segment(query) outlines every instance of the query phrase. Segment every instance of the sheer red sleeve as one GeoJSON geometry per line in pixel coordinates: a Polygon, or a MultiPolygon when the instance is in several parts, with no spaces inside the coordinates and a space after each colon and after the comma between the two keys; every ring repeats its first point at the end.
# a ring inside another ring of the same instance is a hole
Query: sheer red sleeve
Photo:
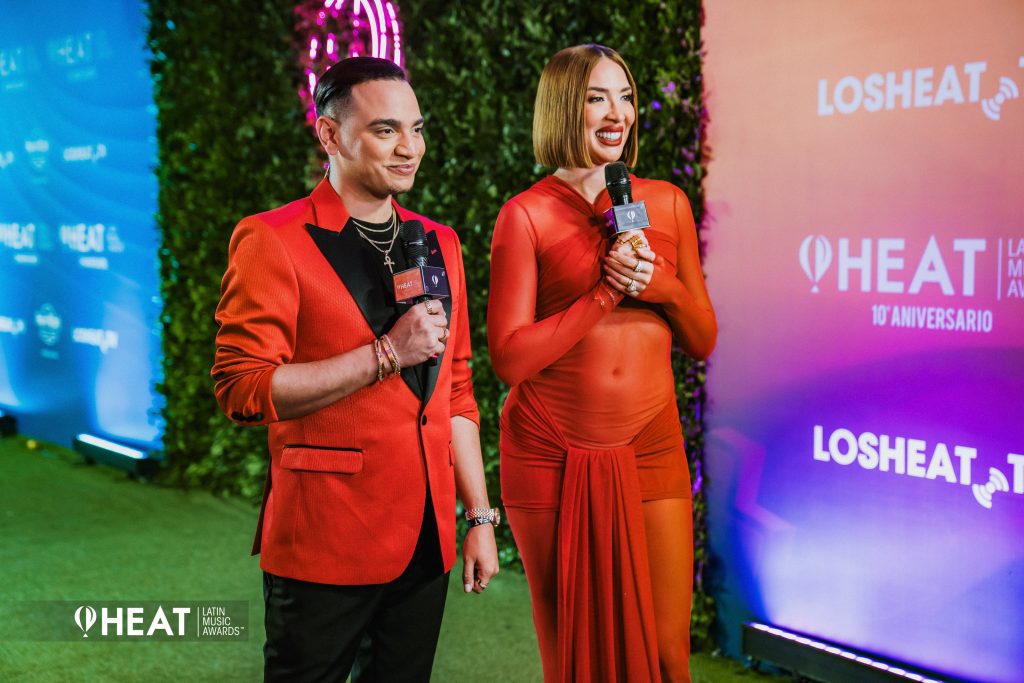
{"type": "Polygon", "coordinates": [[[714,348],[717,338],[717,322],[706,287],[701,264],[695,223],[687,196],[677,188],[673,194],[673,212],[678,233],[677,276],[676,281],[682,286],[677,286],[673,296],[663,306],[678,344],[691,356],[700,359],[706,359],[714,348]]]}
{"type": "Polygon", "coordinates": [[[491,282],[488,309],[488,343],[492,364],[498,377],[510,385],[518,384],[543,370],[571,349],[599,321],[615,307],[621,298],[613,293],[598,279],[593,288],[581,296],[564,310],[541,320],[536,320],[536,309],[538,278],[537,254],[538,242],[537,232],[526,210],[512,199],[503,207],[498,217],[492,239],[491,252],[491,282]]]}

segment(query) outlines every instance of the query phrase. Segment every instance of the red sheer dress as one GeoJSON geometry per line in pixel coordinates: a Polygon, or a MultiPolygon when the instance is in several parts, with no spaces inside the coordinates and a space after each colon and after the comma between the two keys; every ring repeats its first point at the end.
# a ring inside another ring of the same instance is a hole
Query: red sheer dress
{"type": "Polygon", "coordinates": [[[670,183],[633,178],[634,200],[645,200],[652,226],[644,232],[659,264],[650,285],[668,293],[666,302],[658,305],[616,295],[602,283],[602,262],[609,245],[603,213],[612,204],[603,190],[593,205],[562,180],[550,175],[507,202],[498,216],[491,247],[492,267],[488,320],[490,354],[496,373],[512,387],[501,414],[501,491],[527,571],[546,679],[565,681],[660,681],[642,502],[665,498],[690,498],[691,492],[670,362],[673,335],[686,350],[714,341],[714,319],[703,283],[693,218],[685,195],[670,183]],[[551,525],[521,523],[531,514],[551,525]]]}

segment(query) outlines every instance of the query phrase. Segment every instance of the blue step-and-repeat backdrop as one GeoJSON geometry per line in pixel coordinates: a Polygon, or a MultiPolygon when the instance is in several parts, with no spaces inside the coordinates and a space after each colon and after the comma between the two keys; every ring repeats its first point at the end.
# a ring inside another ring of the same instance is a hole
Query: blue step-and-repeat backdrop
{"type": "Polygon", "coordinates": [[[156,164],[155,113],[146,47],[146,17],[139,1],[94,0],[82,2],[4,3],[0,32],[0,372],[0,407],[18,416],[20,432],[66,444],[76,433],[87,432],[145,447],[157,444],[160,432],[154,384],[160,376],[158,237],[155,223],[157,184],[153,171],[156,164]]]}

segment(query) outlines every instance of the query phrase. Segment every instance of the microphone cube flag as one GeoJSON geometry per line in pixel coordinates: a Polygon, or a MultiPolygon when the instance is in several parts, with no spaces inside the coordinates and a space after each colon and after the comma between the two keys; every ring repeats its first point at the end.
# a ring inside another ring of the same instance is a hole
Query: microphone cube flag
{"type": "Polygon", "coordinates": [[[424,297],[432,299],[442,299],[448,297],[450,293],[446,272],[444,268],[429,266],[409,268],[394,275],[394,285],[395,301],[402,303],[413,303],[417,299],[424,297]]]}
{"type": "Polygon", "coordinates": [[[650,224],[644,201],[638,201],[615,206],[606,210],[604,214],[607,222],[613,234],[617,234],[630,231],[639,230],[650,227],[650,224]]]}

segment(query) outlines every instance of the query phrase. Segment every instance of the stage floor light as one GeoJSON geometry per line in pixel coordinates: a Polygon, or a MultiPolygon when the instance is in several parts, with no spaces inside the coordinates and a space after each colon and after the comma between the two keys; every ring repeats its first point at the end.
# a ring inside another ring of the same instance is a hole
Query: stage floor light
{"type": "Polygon", "coordinates": [[[13,436],[17,434],[17,422],[15,417],[1,409],[0,410],[0,438],[13,436]]]}
{"type": "Polygon", "coordinates": [[[155,475],[159,467],[159,460],[152,457],[145,451],[118,443],[92,435],[83,433],[76,436],[73,442],[73,450],[81,454],[87,462],[103,464],[126,472],[131,476],[141,479],[150,479],[155,475]]]}
{"type": "Polygon", "coordinates": [[[959,679],[926,674],[907,666],[783,629],[751,621],[742,627],[742,653],[756,663],[765,662],[791,672],[796,676],[826,683],[879,683],[896,681],[900,683],[961,683],[959,679]]]}

